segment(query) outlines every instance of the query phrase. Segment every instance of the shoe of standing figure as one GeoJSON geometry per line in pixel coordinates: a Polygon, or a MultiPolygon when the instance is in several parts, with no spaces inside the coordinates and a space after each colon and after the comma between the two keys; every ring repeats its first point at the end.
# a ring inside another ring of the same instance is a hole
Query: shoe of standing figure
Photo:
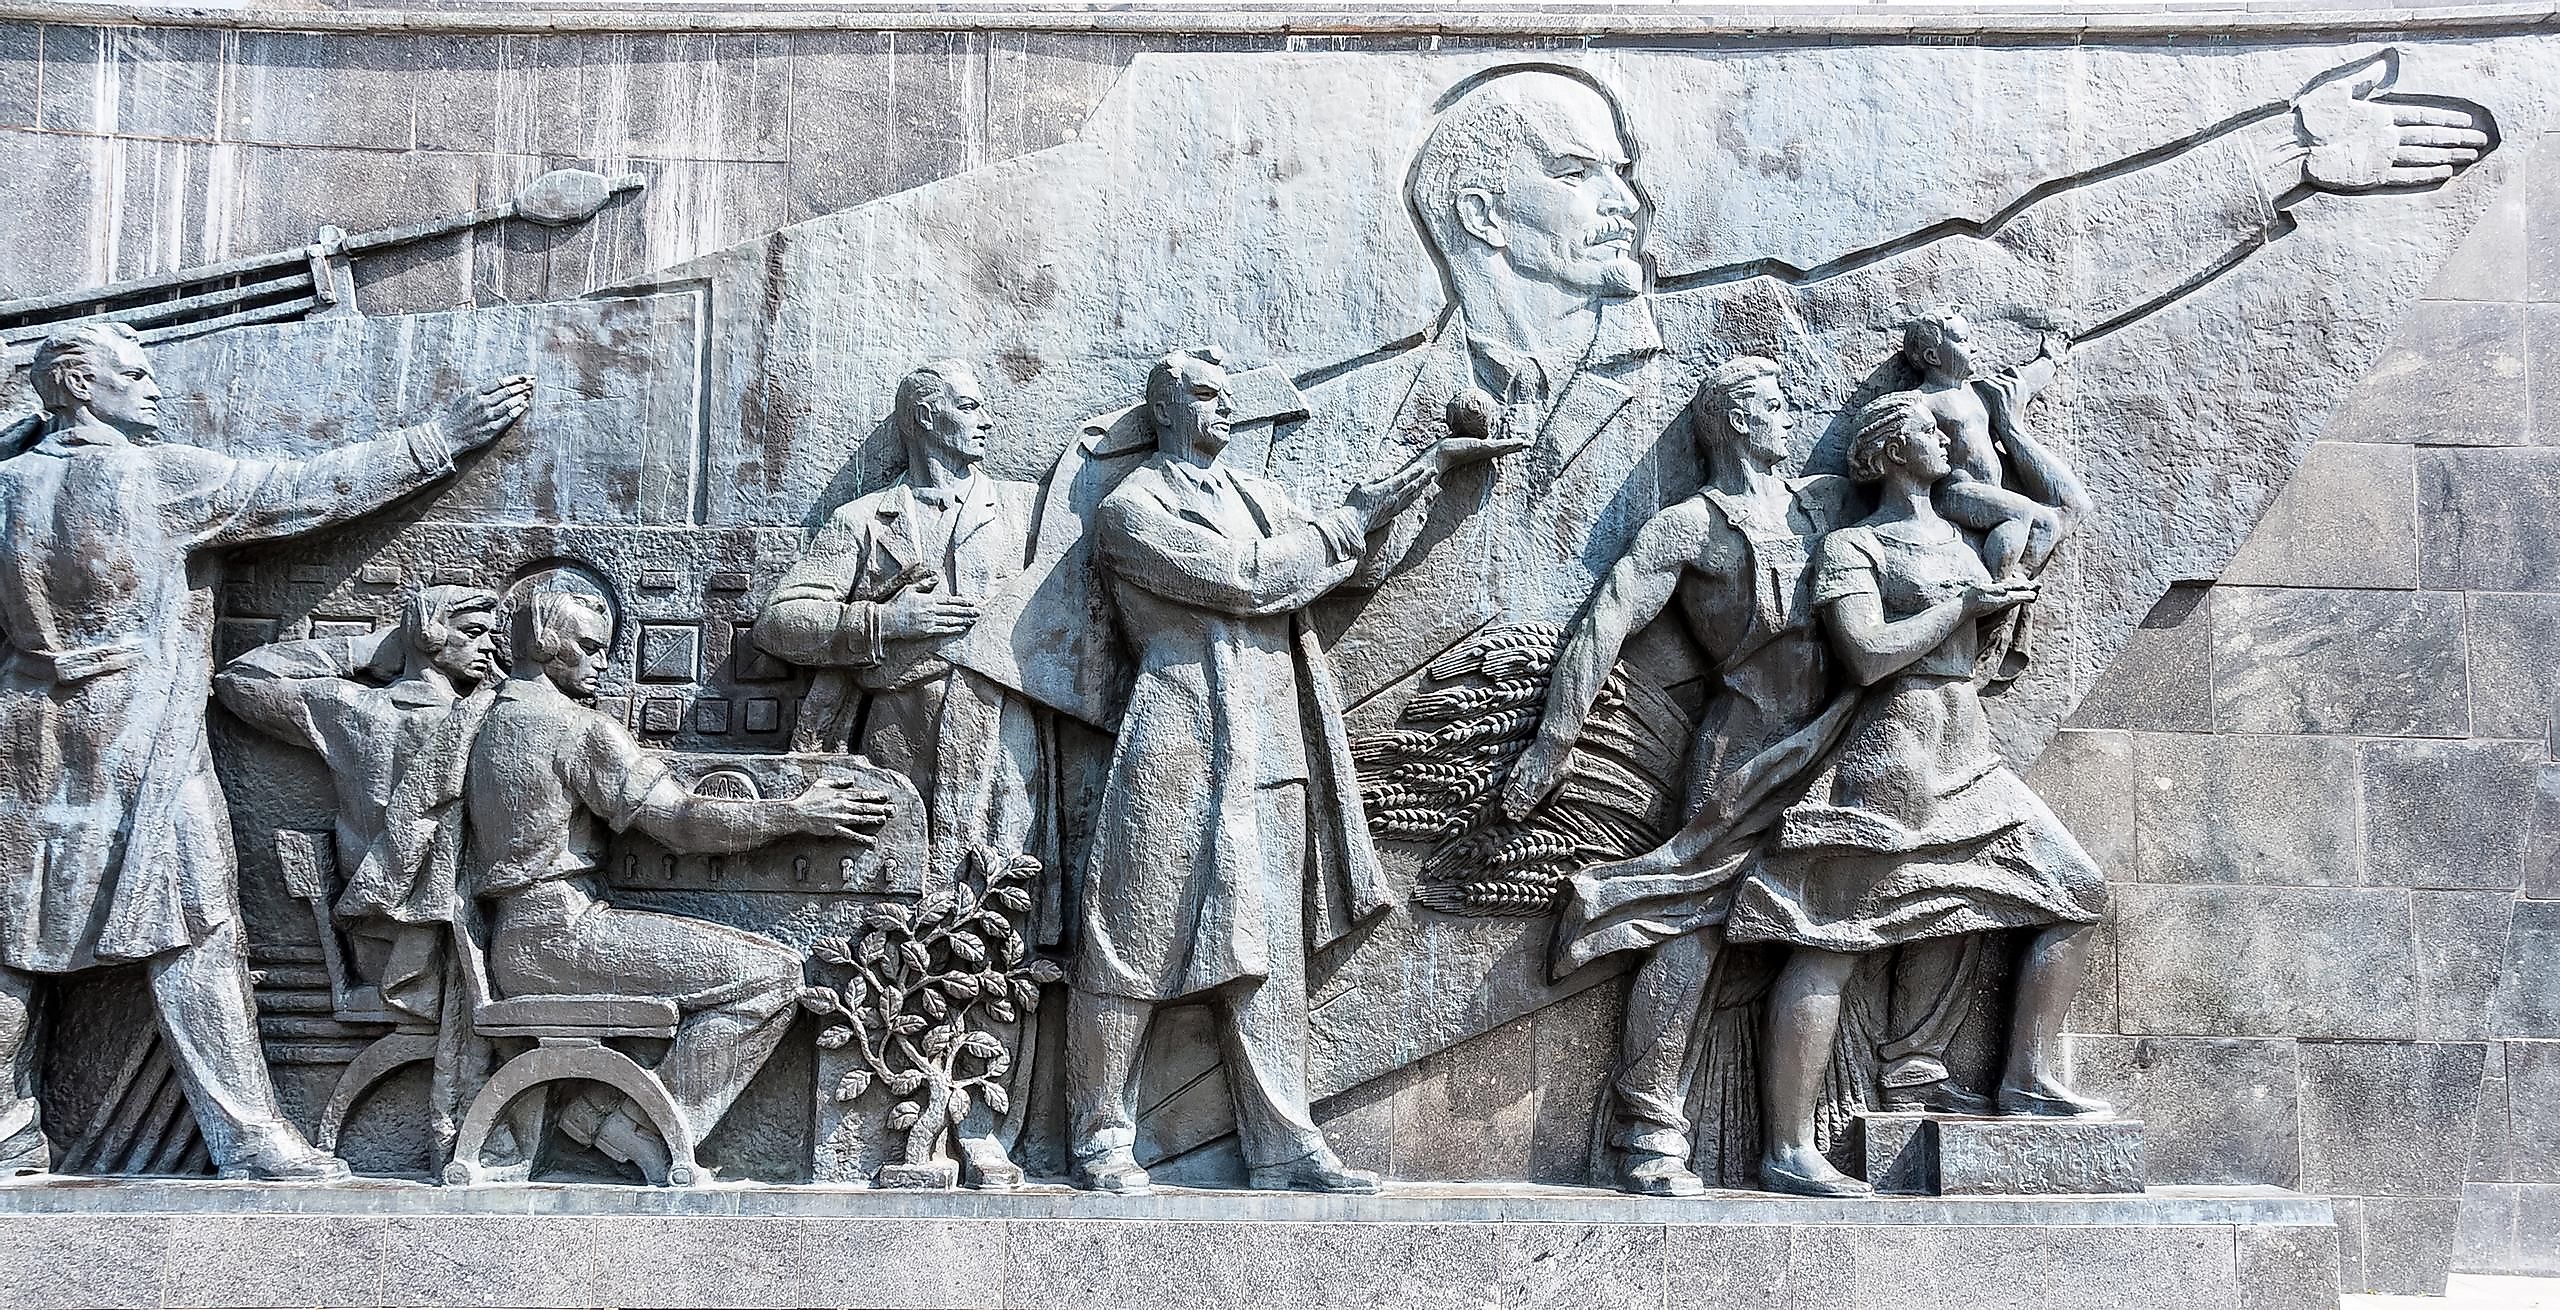
{"type": "Polygon", "coordinates": [[[1373,1194],[1381,1190],[1380,1176],[1375,1172],[1347,1167],[1330,1149],[1320,1150],[1286,1163],[1251,1168],[1248,1185],[1255,1190],[1292,1190],[1356,1194],[1373,1194]]]}

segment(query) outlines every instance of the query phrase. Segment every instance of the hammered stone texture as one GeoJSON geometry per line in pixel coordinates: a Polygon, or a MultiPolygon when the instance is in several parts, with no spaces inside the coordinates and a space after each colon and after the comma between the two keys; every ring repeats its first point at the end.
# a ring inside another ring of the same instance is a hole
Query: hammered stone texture
{"type": "Polygon", "coordinates": [[[2138,1035],[2279,1036],[2384,1039],[2415,1035],[2417,963],[2408,892],[2394,889],[2118,885],[2119,992],[2125,1033],[2138,1035]]]}
{"type": "Polygon", "coordinates": [[[2077,1034],[2070,1039],[2070,1068],[2083,1091],[2109,1101],[2118,1114],[2143,1121],[2150,1182],[2157,1184],[2268,1185],[2291,1187],[2300,1184],[2299,1064],[2293,1039],[2133,1038],[2077,1034]]]}
{"type": "Polygon", "coordinates": [[[2450,1197],[2458,1194],[2465,1175],[2477,1117],[2484,1053],[2478,1043],[2360,1044],[2304,1041],[2299,1050],[2302,1073],[2303,1186],[2311,1191],[2375,1197],[2450,1197]]]}

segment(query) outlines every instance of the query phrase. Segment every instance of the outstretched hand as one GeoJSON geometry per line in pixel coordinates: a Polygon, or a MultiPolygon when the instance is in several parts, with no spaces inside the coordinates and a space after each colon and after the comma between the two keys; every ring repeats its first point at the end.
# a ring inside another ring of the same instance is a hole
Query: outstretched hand
{"type": "Polygon", "coordinates": [[[2387,51],[2308,88],[2295,102],[2297,124],[2308,153],[2303,165],[2305,184],[2323,190],[2346,193],[2437,184],[2479,160],[2492,147],[2485,110],[2468,102],[2419,103],[2378,97],[2397,79],[2398,52],[2387,51]]]}
{"type": "Polygon", "coordinates": [[[1437,478],[1439,470],[1437,458],[1431,450],[1380,478],[1354,488],[1346,498],[1346,503],[1360,517],[1364,531],[1373,533],[1415,503],[1437,478]]]}
{"type": "Polygon", "coordinates": [[[1984,617],[2030,602],[2036,598],[2039,588],[2036,582],[2022,578],[2005,578],[1969,585],[1962,598],[1969,617],[1984,617]]]}
{"type": "Polygon", "coordinates": [[[456,450],[476,449],[494,440],[530,410],[534,392],[534,377],[521,373],[487,382],[455,401],[448,412],[447,425],[450,442],[456,450]]]}
{"type": "Polygon", "coordinates": [[[848,780],[822,779],[791,802],[809,835],[869,843],[873,834],[893,816],[892,800],[888,794],[859,788],[848,780]]]}

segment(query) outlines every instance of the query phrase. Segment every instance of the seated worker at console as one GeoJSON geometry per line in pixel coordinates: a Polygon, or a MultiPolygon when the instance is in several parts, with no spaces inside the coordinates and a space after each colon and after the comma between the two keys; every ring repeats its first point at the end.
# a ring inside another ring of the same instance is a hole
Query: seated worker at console
{"type": "MultiPolygon", "coordinates": [[[[889,797],[824,780],[792,799],[736,800],[696,795],[684,786],[617,721],[591,708],[616,623],[602,583],[565,567],[525,580],[510,595],[513,674],[500,688],[469,756],[467,806],[480,898],[490,915],[489,975],[500,997],[531,995],[654,995],[674,1002],[682,1016],[669,1051],[656,1069],[696,1139],[708,1134],[783,1038],[804,985],[802,956],[792,948],[753,933],[686,917],[616,908],[606,900],[598,871],[610,832],[636,828],[673,850],[697,853],[741,851],[798,834],[862,842],[891,816],[889,797]]],[[[560,1131],[656,1177],[667,1167],[667,1148],[624,1097],[600,1090],[562,1111],[560,1131]]]]}

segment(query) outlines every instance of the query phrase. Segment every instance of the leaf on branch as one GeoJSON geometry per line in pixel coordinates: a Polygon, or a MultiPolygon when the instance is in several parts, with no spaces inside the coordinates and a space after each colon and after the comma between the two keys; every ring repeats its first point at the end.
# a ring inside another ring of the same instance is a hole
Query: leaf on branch
{"type": "Polygon", "coordinates": [[[915,907],[914,922],[920,924],[937,922],[951,915],[957,904],[955,896],[947,890],[933,892],[921,899],[915,907]]]}
{"type": "Polygon", "coordinates": [[[871,906],[865,911],[864,918],[865,925],[876,930],[905,930],[911,926],[910,914],[905,907],[892,903],[879,903],[871,906]]]}
{"type": "Polygon", "coordinates": [[[885,960],[889,944],[885,933],[875,930],[866,934],[858,952],[858,959],[865,964],[879,964],[885,960]]]}
{"type": "Polygon", "coordinates": [[[956,1126],[962,1123],[973,1103],[970,1092],[964,1088],[954,1088],[949,1095],[946,1107],[946,1114],[949,1123],[956,1126]]]}
{"type": "Polygon", "coordinates": [[[985,1013],[994,1021],[1010,1023],[1017,1019],[1018,1013],[1014,1006],[1006,1000],[999,998],[988,1001],[985,1006],[985,1013]]]}
{"type": "Polygon", "coordinates": [[[983,1059],[992,1059],[1004,1054],[1003,1045],[991,1034],[980,1032],[970,1032],[963,1039],[963,1045],[967,1052],[983,1059]]]}
{"type": "Polygon", "coordinates": [[[953,955],[971,964],[981,964],[986,960],[987,954],[984,944],[976,935],[965,932],[956,932],[947,939],[947,944],[953,955]]]}
{"type": "Polygon", "coordinates": [[[857,1068],[844,1073],[834,1093],[835,1100],[841,1103],[848,1103],[856,1100],[869,1090],[874,1076],[866,1069],[857,1068]]]}
{"type": "Polygon", "coordinates": [[[909,968],[921,972],[930,969],[930,956],[926,948],[920,943],[911,940],[900,943],[898,949],[909,968]]]}
{"type": "Polygon", "coordinates": [[[937,1028],[927,1033],[921,1043],[922,1048],[928,1056],[940,1056],[952,1048],[958,1042],[958,1034],[951,1028],[947,1026],[937,1028]]]}
{"type": "Polygon", "coordinates": [[[1036,1009],[1039,997],[1039,986],[1027,977],[1014,977],[1010,984],[1010,992],[1016,1006],[1025,1013],[1036,1009]]]}
{"type": "Polygon", "coordinates": [[[903,1070],[890,1073],[884,1081],[892,1093],[902,1096],[911,1095],[922,1087],[926,1081],[925,1075],[920,1072],[912,1070],[903,1070]]]}
{"type": "Polygon", "coordinates": [[[811,1013],[825,1015],[846,1007],[835,991],[826,987],[811,986],[803,989],[798,1001],[801,1008],[811,1013]]]}
{"type": "Polygon", "coordinates": [[[854,1031],[851,1027],[838,1025],[827,1028],[820,1033],[816,1040],[820,1047],[826,1049],[838,1049],[847,1045],[853,1039],[854,1031]]]}
{"type": "Polygon", "coordinates": [[[913,1128],[922,1116],[922,1108],[912,1101],[901,1101],[892,1109],[891,1122],[893,1128],[904,1131],[913,1128]]]}
{"type": "Polygon", "coordinates": [[[999,1115],[1009,1112],[1009,1095],[1003,1087],[989,1083],[981,1088],[982,1099],[990,1110],[999,1115]]]}
{"type": "Polygon", "coordinates": [[[846,937],[822,937],[812,941],[810,950],[813,957],[825,963],[841,966],[850,966],[853,962],[851,941],[846,937]]]}
{"type": "Polygon", "coordinates": [[[1050,984],[1062,981],[1066,975],[1062,966],[1054,960],[1044,958],[1033,960],[1029,966],[1029,973],[1036,982],[1043,984],[1050,984]]]}
{"type": "Polygon", "coordinates": [[[988,1060],[982,1078],[990,1080],[1001,1080],[1012,1070],[1012,1061],[1009,1054],[999,1051],[996,1056],[988,1060]]]}
{"type": "Polygon", "coordinates": [[[1024,944],[1018,935],[1008,933],[998,942],[998,954],[1003,964],[1009,968],[1021,964],[1026,952],[1024,944]]]}
{"type": "Polygon", "coordinates": [[[938,983],[951,997],[968,1000],[977,998],[982,990],[977,975],[964,973],[945,976],[938,983]]]}
{"type": "Polygon", "coordinates": [[[1015,913],[1028,913],[1032,905],[1032,899],[1028,891],[1016,886],[1000,886],[990,890],[989,899],[1015,913]]]}
{"type": "Polygon", "coordinates": [[[903,1014],[896,1017],[890,1024],[890,1033],[898,1035],[911,1035],[925,1031],[930,1025],[930,1020],[921,1015],[903,1014]]]}
{"type": "Polygon", "coordinates": [[[863,1007],[868,999],[870,989],[867,980],[858,974],[848,979],[841,991],[841,1007],[849,1011],[863,1007]]]}
{"type": "Polygon", "coordinates": [[[926,1015],[936,1020],[946,1018],[950,1013],[951,1007],[939,992],[925,989],[917,994],[917,1002],[926,1015]]]}

